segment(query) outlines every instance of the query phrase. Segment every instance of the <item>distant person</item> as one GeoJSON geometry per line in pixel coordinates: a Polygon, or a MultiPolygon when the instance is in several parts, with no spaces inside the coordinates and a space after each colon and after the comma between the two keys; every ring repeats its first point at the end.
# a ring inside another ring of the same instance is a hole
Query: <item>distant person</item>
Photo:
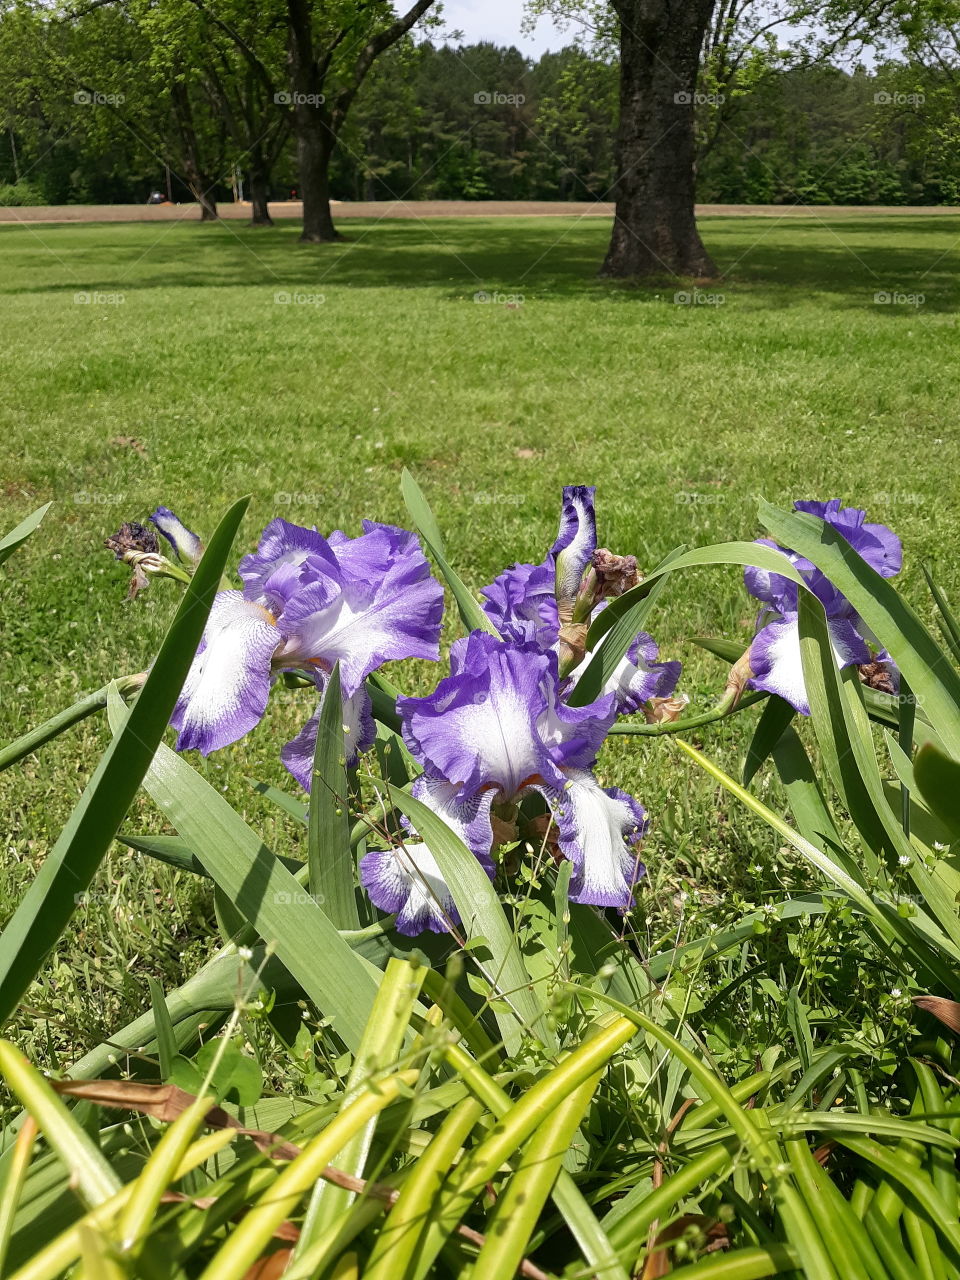
{"type": "Polygon", "coordinates": [[[165,195],[162,192],[154,190],[149,194],[147,202],[150,205],[161,205],[167,203],[165,195]]]}

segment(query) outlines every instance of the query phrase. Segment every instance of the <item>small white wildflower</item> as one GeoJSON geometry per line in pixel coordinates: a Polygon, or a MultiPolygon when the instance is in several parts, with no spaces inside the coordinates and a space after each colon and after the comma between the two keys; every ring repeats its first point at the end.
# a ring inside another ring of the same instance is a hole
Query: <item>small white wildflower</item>
{"type": "Polygon", "coordinates": [[[893,988],[890,993],[894,999],[899,999],[902,995],[902,990],[899,988],[893,988]]]}
{"type": "Polygon", "coordinates": [[[899,865],[903,867],[908,867],[912,865],[912,859],[909,855],[901,854],[898,858],[899,865]]]}
{"type": "Polygon", "coordinates": [[[243,946],[243,947],[238,948],[238,955],[241,960],[247,961],[251,960],[253,956],[253,952],[251,948],[243,946]]]}

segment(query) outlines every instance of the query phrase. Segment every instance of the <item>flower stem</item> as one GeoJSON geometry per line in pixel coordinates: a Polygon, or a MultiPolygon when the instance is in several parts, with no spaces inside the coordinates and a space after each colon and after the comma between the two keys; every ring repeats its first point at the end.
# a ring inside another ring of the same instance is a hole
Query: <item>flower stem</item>
{"type": "MultiPolygon", "coordinates": [[[[111,684],[107,684],[0,749],[0,771],[6,769],[69,728],[106,707],[108,694],[111,684]]],[[[115,683],[123,696],[139,691],[146,677],[146,672],[119,678],[115,683]]]]}
{"type": "Polygon", "coordinates": [[[609,732],[614,734],[652,737],[679,734],[714,723],[756,704],[769,696],[765,691],[749,691],[733,706],[733,696],[727,696],[715,707],[708,711],[674,721],[666,721],[650,724],[639,724],[624,722],[614,724],[609,732]]]}

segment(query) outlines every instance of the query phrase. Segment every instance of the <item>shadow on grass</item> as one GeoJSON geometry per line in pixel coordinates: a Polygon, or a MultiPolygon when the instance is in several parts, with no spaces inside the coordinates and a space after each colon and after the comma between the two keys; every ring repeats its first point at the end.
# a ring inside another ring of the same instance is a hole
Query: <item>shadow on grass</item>
{"type": "MultiPolygon", "coordinates": [[[[119,224],[43,226],[42,236],[16,227],[0,227],[0,252],[6,260],[4,293],[122,291],[180,288],[254,288],[275,292],[386,288],[432,291],[442,300],[462,300],[478,293],[641,302],[691,287],[690,282],[668,276],[639,285],[598,279],[610,226],[597,219],[495,219],[347,222],[343,240],[327,246],[300,246],[295,223],[262,230],[228,224],[119,224]]],[[[814,294],[820,305],[876,309],[878,293],[893,297],[883,314],[907,319],[914,310],[952,311],[960,302],[954,247],[960,240],[960,216],[808,218],[710,218],[703,222],[703,235],[718,264],[721,279],[699,286],[741,306],[780,309],[807,303],[814,294]]]]}

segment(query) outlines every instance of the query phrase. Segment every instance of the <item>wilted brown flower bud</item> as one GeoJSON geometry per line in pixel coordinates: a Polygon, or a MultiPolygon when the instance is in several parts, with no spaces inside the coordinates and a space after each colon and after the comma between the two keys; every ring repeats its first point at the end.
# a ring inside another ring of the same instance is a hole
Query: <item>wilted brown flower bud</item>
{"type": "Polygon", "coordinates": [[[594,552],[592,559],[592,567],[597,576],[600,599],[619,596],[638,584],[640,577],[635,556],[618,556],[603,547],[594,552]]]}
{"type": "Polygon", "coordinates": [[[589,628],[587,623],[569,622],[561,626],[559,638],[559,666],[561,674],[566,674],[577,667],[584,658],[586,647],[586,641],[589,628]]]}
{"type": "Polygon", "coordinates": [[[155,530],[136,522],[125,522],[116,533],[104,541],[104,546],[114,552],[117,559],[123,561],[129,552],[155,554],[160,550],[155,530]]]}
{"type": "Polygon", "coordinates": [[[690,701],[685,695],[669,697],[653,697],[643,708],[645,720],[651,724],[678,721],[690,701]]]}
{"type": "Polygon", "coordinates": [[[889,669],[884,663],[877,661],[873,661],[858,665],[859,680],[870,688],[882,692],[892,695],[896,695],[898,691],[894,680],[889,669]]]}

